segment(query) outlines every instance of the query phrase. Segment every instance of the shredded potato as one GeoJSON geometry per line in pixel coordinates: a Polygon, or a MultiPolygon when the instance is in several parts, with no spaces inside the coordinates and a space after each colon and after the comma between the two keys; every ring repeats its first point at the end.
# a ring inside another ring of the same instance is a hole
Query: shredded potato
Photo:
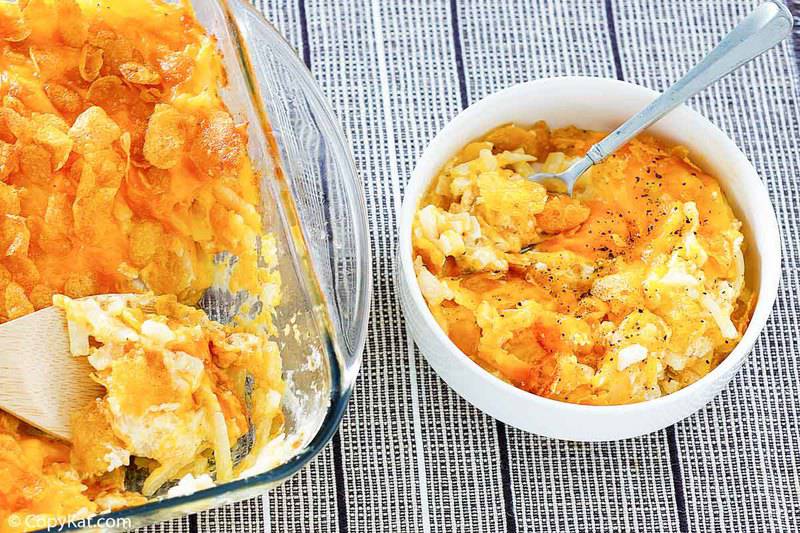
{"type": "Polygon", "coordinates": [[[256,371],[260,382],[280,383],[279,367],[269,362],[277,357],[277,345],[259,335],[234,331],[208,319],[203,311],[179,304],[174,296],[106,296],[77,301],[57,294],[55,304],[66,311],[72,355],[87,357],[95,371],[94,378],[107,389],[107,395],[90,406],[98,416],[87,417],[79,411],[72,426],[77,437],[71,457],[83,475],[96,477],[130,464],[130,457],[153,459],[157,464],[144,482],[142,493],[149,497],[168,481],[182,477],[187,471],[194,472],[208,460],[207,451],[214,455],[217,482],[233,479],[231,444],[249,432],[251,423],[267,424],[278,412],[248,412],[246,405],[249,401],[236,377],[256,371]]]}
{"type": "Polygon", "coordinates": [[[670,149],[647,135],[632,141],[582,177],[572,198],[559,192],[560,184],[537,184],[523,178],[537,171],[561,172],[605,134],[570,127],[551,131],[542,121],[529,128],[516,125],[500,127],[456,154],[434,179],[417,212],[412,229],[415,269],[421,290],[437,322],[460,349],[488,371],[532,393],[568,402],[606,405],[639,402],[669,394],[703,377],[732,350],[749,322],[755,295],[744,283],[743,238],[739,223],[715,180],[692,163],[683,147],[670,149]]]}

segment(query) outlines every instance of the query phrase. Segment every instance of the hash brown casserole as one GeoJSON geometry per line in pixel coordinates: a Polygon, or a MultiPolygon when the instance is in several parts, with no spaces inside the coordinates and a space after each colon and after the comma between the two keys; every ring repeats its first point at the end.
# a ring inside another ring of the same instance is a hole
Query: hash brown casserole
{"type": "Polygon", "coordinates": [[[227,82],[215,41],[204,33],[187,2],[168,3],[157,0],[24,0],[0,3],[0,323],[57,303],[67,311],[74,354],[88,357],[107,395],[88,406],[78,406],[72,445],[55,440],[0,411],[0,533],[55,519],[58,523],[140,503],[164,493],[179,480],[201,478],[200,485],[229,480],[252,461],[256,451],[280,433],[283,419],[279,404],[284,389],[272,315],[281,298],[275,239],[261,227],[259,178],[247,153],[247,128],[228,112],[218,90],[227,82]],[[208,288],[221,284],[234,295],[247,295],[239,314],[248,320],[221,326],[193,307],[208,288]],[[80,300],[85,297],[111,293],[142,293],[138,296],[80,300]]]}
{"type": "Polygon", "coordinates": [[[443,167],[420,202],[412,227],[414,265],[420,289],[436,321],[459,349],[486,370],[520,388],[545,397],[573,403],[611,405],[645,401],[674,392],[705,376],[733,349],[748,324],[755,299],[745,282],[744,240],[740,224],[715,179],[692,162],[685,147],[669,147],[651,137],[642,135],[584,174],[571,197],[558,192],[560,183],[539,184],[524,178],[538,172],[561,172],[606,134],[569,127],[552,130],[541,121],[529,127],[506,125],[467,145],[443,167]]]}

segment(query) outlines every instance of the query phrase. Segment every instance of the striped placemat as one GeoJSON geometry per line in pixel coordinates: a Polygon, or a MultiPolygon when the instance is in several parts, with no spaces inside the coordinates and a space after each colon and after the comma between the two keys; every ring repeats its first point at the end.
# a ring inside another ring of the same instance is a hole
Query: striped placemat
{"type": "MultiPolygon", "coordinates": [[[[800,34],[704,92],[690,104],[730,135],[750,158],[767,184],[781,224],[784,252],[782,287],[772,318],[741,373],[717,399],[696,415],[661,432],[622,442],[591,444],[561,442],[528,435],[485,416],[457,396],[427,366],[406,331],[392,283],[397,209],[415,161],[430,138],[463,107],[487,94],[519,81],[558,75],[589,75],[619,78],[662,90],[698,60],[758,2],[743,0],[259,0],[255,3],[294,45],[313,72],[343,124],[351,142],[367,196],[374,256],[374,299],[363,371],[339,432],[321,455],[293,479],[263,497],[152,527],[147,531],[380,532],[575,532],[800,531],[800,460],[798,327],[800,211],[798,72],[800,34]]],[[[791,0],[791,9],[800,14],[800,0],[791,0]]]]}

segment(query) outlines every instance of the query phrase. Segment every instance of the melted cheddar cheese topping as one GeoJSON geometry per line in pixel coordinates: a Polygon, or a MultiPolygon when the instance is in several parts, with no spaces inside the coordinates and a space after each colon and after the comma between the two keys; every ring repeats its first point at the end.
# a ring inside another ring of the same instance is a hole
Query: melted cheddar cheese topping
{"type": "Polygon", "coordinates": [[[749,322],[754,296],[745,283],[744,241],[738,221],[716,180],[696,166],[682,147],[671,148],[646,135],[632,141],[581,177],[572,197],[563,194],[563,183],[538,184],[523,178],[538,171],[561,172],[605,135],[572,127],[552,131],[542,121],[531,127],[505,126],[468,145],[443,167],[420,204],[411,230],[418,285],[436,320],[460,350],[487,370],[518,387],[538,395],[573,403],[606,405],[639,402],[669,394],[703,377],[732,350],[749,322]]]}
{"type": "Polygon", "coordinates": [[[51,305],[55,297],[91,342],[90,360],[108,395],[79,411],[73,446],[53,440],[0,412],[0,532],[27,528],[50,516],[61,521],[140,503],[168,483],[190,474],[210,473],[225,482],[249,461],[230,454],[240,440],[249,434],[249,446],[262,447],[283,421],[277,403],[283,390],[277,346],[267,338],[275,333],[271,315],[281,299],[275,240],[261,227],[259,179],[248,156],[246,126],[229,113],[219,93],[227,80],[215,41],[204,33],[187,2],[168,3],[157,0],[25,0],[0,3],[0,323],[51,305]],[[212,286],[235,296],[243,322],[223,327],[190,307],[212,286]],[[106,293],[145,293],[170,296],[143,296],[151,314],[125,300],[87,304],[79,298],[106,293]],[[130,344],[96,327],[122,324],[143,342],[130,344]],[[159,334],[170,340],[157,344],[159,334]]]}

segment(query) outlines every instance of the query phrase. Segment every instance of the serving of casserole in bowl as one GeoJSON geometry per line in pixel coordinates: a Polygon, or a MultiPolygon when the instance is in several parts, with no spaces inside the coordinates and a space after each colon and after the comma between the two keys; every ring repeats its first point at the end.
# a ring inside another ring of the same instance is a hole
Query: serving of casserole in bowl
{"type": "Polygon", "coordinates": [[[55,525],[65,530],[96,526],[93,517],[103,515],[103,524],[131,528],[253,496],[284,481],[316,455],[335,431],[354,384],[365,340],[371,281],[365,205],[348,146],[309,72],[283,38],[244,0],[209,2],[31,0],[0,3],[0,245],[0,323],[54,304],[66,311],[71,353],[87,359],[103,394],[88,406],[75,406],[71,443],[56,440],[5,413],[0,413],[0,531],[32,530],[55,525]]]}
{"type": "Polygon", "coordinates": [[[524,179],[538,171],[559,173],[656,94],[650,90],[615,80],[588,78],[553,78],[521,84],[486,97],[455,117],[429,145],[415,169],[402,209],[397,281],[403,307],[414,337],[434,369],[464,398],[498,419],[536,434],[574,440],[607,440],[636,436],[668,426],[700,408],[725,386],[744,361],[766,321],[776,296],[781,250],[774,213],[764,187],[751,165],[728,137],[697,113],[682,106],[582,176],[570,197],[559,182],[540,184],[524,179]]]}

